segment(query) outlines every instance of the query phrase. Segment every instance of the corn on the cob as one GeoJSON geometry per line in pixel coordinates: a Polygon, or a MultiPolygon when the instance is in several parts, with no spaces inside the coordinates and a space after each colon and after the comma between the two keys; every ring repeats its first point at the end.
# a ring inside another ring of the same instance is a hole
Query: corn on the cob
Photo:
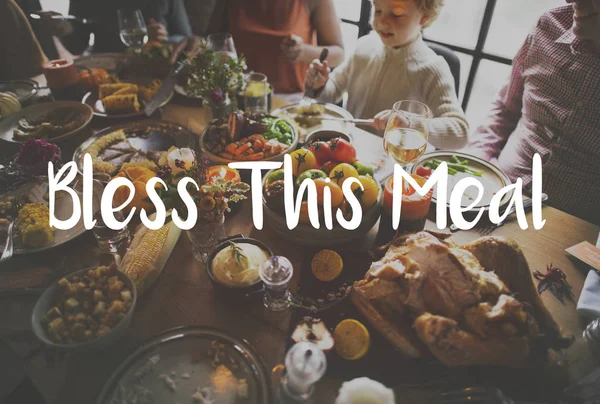
{"type": "Polygon", "coordinates": [[[54,240],[54,230],[49,224],[49,207],[42,203],[28,203],[19,210],[16,222],[16,226],[20,233],[23,244],[30,247],[40,247],[54,240]]]}
{"type": "Polygon", "coordinates": [[[151,100],[154,95],[158,90],[162,84],[162,81],[159,79],[154,79],[150,85],[140,87],[140,94],[145,101],[148,102],[151,100]]]}
{"type": "Polygon", "coordinates": [[[106,112],[114,112],[139,111],[140,107],[138,100],[137,94],[127,94],[125,95],[112,95],[107,97],[102,100],[103,105],[106,112]]]}
{"type": "Polygon", "coordinates": [[[115,83],[113,84],[103,84],[99,86],[99,99],[102,100],[108,96],[109,96],[120,90],[129,86],[131,85],[128,83],[115,83]]]}
{"type": "Polygon", "coordinates": [[[134,281],[138,294],[144,293],[159,276],[165,263],[175,244],[181,231],[171,222],[166,224],[157,230],[151,230],[143,226],[137,231],[130,246],[121,263],[120,270],[126,274],[134,281]]]}
{"type": "Polygon", "coordinates": [[[128,84],[127,86],[122,88],[110,95],[113,96],[120,95],[133,94],[137,94],[139,90],[138,86],[134,84],[128,84]]]}

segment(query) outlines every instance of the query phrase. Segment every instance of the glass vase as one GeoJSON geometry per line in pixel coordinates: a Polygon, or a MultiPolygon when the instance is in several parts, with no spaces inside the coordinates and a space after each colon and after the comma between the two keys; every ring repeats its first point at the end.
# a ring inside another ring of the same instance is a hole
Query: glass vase
{"type": "Polygon", "coordinates": [[[216,103],[206,98],[203,99],[203,107],[205,116],[205,120],[208,125],[213,119],[227,118],[229,114],[236,108],[227,94],[223,102],[216,103]]]}
{"type": "Polygon", "coordinates": [[[191,242],[192,252],[196,260],[202,263],[205,263],[210,253],[225,236],[224,225],[224,215],[222,214],[212,222],[207,222],[199,220],[193,228],[187,231],[188,238],[191,242]]]}

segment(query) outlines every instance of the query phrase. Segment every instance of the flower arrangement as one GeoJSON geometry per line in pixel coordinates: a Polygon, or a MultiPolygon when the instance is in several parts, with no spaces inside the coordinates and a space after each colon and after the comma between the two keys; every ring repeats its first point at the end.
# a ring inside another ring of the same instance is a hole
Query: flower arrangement
{"type": "Polygon", "coordinates": [[[198,186],[199,190],[191,183],[187,185],[187,190],[194,201],[198,210],[198,223],[212,223],[220,219],[225,212],[230,210],[230,204],[246,199],[245,193],[249,190],[249,184],[227,180],[220,176],[209,178],[208,171],[210,163],[205,156],[200,156],[190,169],[185,169],[185,162],[175,161],[175,166],[184,170],[174,173],[169,165],[159,167],[158,175],[167,185],[167,189],[158,186],[157,192],[168,210],[174,208],[181,212],[187,212],[186,206],[178,193],[177,184],[182,178],[188,177],[194,180],[198,186]]]}
{"type": "Polygon", "coordinates": [[[196,96],[201,96],[214,104],[223,104],[229,95],[234,100],[234,91],[243,84],[243,73],[247,66],[244,57],[240,55],[237,59],[228,57],[225,61],[222,56],[210,49],[205,49],[190,61],[190,68],[186,86],[186,92],[191,95],[196,96]]]}

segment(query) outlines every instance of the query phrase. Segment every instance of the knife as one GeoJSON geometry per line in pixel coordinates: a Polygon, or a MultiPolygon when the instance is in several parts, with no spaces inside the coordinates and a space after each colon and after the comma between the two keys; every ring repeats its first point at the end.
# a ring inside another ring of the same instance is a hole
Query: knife
{"type": "Polygon", "coordinates": [[[177,82],[177,77],[183,70],[187,62],[179,61],[175,68],[171,70],[167,78],[163,82],[161,86],[150,101],[145,105],[144,111],[147,116],[151,116],[170,96],[177,82]]]}

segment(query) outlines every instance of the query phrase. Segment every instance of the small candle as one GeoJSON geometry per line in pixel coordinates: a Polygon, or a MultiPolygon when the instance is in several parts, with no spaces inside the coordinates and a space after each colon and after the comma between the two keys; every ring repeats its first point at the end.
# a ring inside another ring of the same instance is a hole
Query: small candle
{"type": "Polygon", "coordinates": [[[172,169],[172,174],[176,174],[182,171],[186,171],[192,168],[194,164],[195,160],[195,155],[192,149],[186,148],[172,150],[167,156],[167,165],[172,169]]]}
{"type": "Polygon", "coordinates": [[[47,83],[48,87],[55,89],[65,87],[79,83],[79,75],[76,67],[71,60],[59,59],[50,61],[43,65],[42,67],[47,83]]]}

